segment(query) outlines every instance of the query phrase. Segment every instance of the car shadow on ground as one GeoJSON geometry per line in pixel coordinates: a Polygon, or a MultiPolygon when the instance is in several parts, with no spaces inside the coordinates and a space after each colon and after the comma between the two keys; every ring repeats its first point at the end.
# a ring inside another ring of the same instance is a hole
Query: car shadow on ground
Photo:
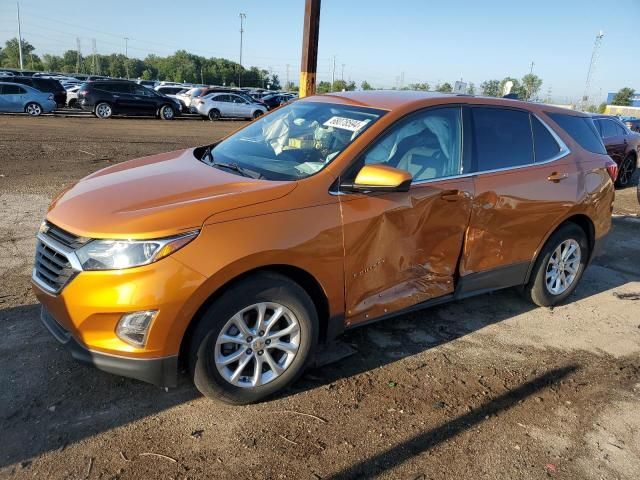
{"type": "MultiPolygon", "coordinates": [[[[0,467],[22,462],[49,451],[63,449],[68,445],[192,401],[201,397],[185,376],[181,376],[179,387],[167,391],[141,382],[111,375],[77,364],[39,323],[39,306],[34,304],[0,310],[0,351],[3,357],[3,373],[0,377],[0,429],[3,433],[3,447],[0,453],[0,467]]],[[[453,341],[488,326],[527,312],[536,308],[521,298],[515,290],[510,289],[420,311],[346,333],[337,343],[345,343],[355,349],[355,354],[335,363],[312,369],[293,386],[278,396],[273,401],[318,388],[336,381],[366,372],[453,341]]],[[[335,478],[349,478],[381,461],[391,465],[400,462],[410,453],[424,450],[460,431],[473,425],[493,410],[508,408],[515,401],[570,373],[575,366],[547,373],[484,406],[482,411],[468,413],[440,427],[420,435],[400,446],[354,466],[335,478]]],[[[587,271],[582,283],[566,303],[571,303],[640,280],[640,267],[630,261],[640,255],[640,241],[636,235],[626,243],[624,254],[612,250],[587,271]]],[[[618,237],[617,246],[639,226],[619,219],[613,235],[618,237]]]]}

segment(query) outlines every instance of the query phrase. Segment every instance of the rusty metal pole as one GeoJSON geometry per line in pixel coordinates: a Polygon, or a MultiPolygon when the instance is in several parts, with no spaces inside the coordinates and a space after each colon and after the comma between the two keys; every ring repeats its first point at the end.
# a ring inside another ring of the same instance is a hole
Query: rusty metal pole
{"type": "Polygon", "coordinates": [[[305,0],[305,6],[304,29],[303,36],[302,57],[300,78],[299,97],[314,95],[316,90],[317,54],[318,46],[321,0],[305,0]]]}

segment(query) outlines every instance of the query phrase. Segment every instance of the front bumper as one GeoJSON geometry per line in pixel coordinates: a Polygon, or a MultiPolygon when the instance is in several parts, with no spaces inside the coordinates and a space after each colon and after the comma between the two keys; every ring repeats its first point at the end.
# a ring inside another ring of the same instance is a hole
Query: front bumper
{"type": "Polygon", "coordinates": [[[177,385],[178,355],[159,358],[145,359],[117,356],[90,350],[84,346],[59,324],[43,305],[41,311],[41,320],[44,325],[55,338],[68,349],[74,359],[83,364],[95,367],[103,371],[139,380],[160,386],[173,387],[177,385]]]}

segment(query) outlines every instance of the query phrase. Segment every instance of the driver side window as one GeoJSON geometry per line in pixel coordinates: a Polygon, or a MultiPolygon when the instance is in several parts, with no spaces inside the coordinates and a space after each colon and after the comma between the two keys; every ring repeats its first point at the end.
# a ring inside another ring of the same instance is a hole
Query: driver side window
{"type": "Polygon", "coordinates": [[[461,157],[461,109],[457,107],[444,107],[422,111],[412,115],[400,121],[390,129],[364,157],[364,164],[381,164],[405,170],[412,175],[414,183],[427,180],[451,176],[460,174],[462,166],[461,157]]]}

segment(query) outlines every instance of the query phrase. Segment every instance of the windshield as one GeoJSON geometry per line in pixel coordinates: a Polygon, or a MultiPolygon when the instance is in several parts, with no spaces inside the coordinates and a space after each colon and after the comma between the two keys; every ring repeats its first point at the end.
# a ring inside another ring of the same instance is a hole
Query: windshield
{"type": "Polygon", "coordinates": [[[327,165],[362,133],[383,115],[383,111],[337,104],[305,102],[297,102],[281,108],[258,120],[216,145],[211,151],[213,163],[232,164],[259,173],[262,178],[270,180],[298,180],[315,174],[327,165]]]}

